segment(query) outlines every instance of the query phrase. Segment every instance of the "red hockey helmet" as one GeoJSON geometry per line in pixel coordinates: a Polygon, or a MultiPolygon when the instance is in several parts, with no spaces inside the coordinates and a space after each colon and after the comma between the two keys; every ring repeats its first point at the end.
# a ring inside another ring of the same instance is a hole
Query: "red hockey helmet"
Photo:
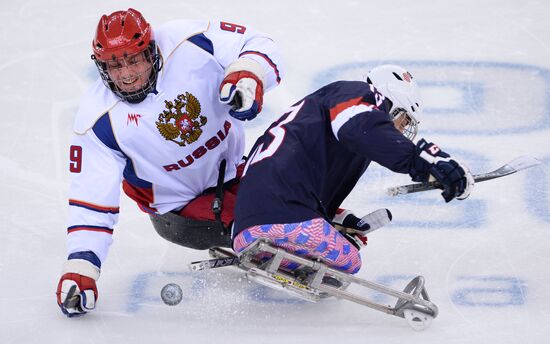
{"type": "Polygon", "coordinates": [[[148,93],[155,92],[158,73],[162,68],[162,61],[154,39],[151,26],[137,10],[130,8],[126,11],[116,11],[109,15],[103,15],[98,24],[95,36],[92,43],[93,51],[92,59],[95,63],[105,86],[122,99],[131,103],[138,103],[144,100],[148,93]],[[151,66],[140,74],[139,79],[144,81],[141,89],[126,91],[119,87],[121,79],[113,80],[109,72],[108,62],[125,59],[143,52],[144,57],[151,66]]]}
{"type": "Polygon", "coordinates": [[[152,28],[139,11],[130,8],[126,11],[116,11],[109,15],[103,15],[98,24],[95,36],[92,43],[95,57],[101,61],[105,61],[135,54],[145,50],[153,38],[152,28]]]}

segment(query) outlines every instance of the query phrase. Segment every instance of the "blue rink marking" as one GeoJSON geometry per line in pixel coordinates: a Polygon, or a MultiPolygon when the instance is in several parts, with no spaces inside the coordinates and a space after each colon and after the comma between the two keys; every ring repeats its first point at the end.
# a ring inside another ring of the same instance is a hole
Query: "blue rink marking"
{"type": "Polygon", "coordinates": [[[460,276],[456,278],[458,284],[465,284],[468,286],[455,290],[451,295],[451,299],[453,303],[460,306],[483,307],[495,307],[520,306],[524,304],[526,300],[527,290],[527,283],[523,280],[515,277],[501,276],[460,276]]]}
{"type": "Polygon", "coordinates": [[[206,288],[206,282],[204,275],[188,272],[146,272],[136,276],[131,286],[126,309],[127,313],[134,313],[138,312],[143,304],[152,303],[162,304],[160,293],[163,286],[173,280],[181,281],[183,279],[191,279],[191,287],[189,288],[178,283],[182,287],[183,293],[182,303],[189,302],[202,295],[206,288]],[[153,291],[151,283],[158,280],[165,282],[153,291]]]}
{"type": "Polygon", "coordinates": [[[419,87],[424,88],[426,87],[431,88],[443,88],[452,89],[460,93],[461,99],[459,106],[451,107],[433,107],[427,106],[424,111],[424,113],[431,114],[440,113],[444,114],[451,113],[471,113],[475,111],[483,111],[485,104],[485,89],[484,84],[477,82],[455,82],[451,81],[441,82],[428,82],[419,82],[419,87]]]}
{"type": "MultiPolygon", "coordinates": [[[[452,210],[454,214],[459,213],[454,216],[460,219],[448,220],[434,220],[426,221],[398,219],[392,220],[391,227],[413,227],[422,230],[458,230],[481,229],[486,224],[487,214],[487,203],[481,200],[469,199],[467,201],[455,204],[452,210]]],[[[393,200],[391,203],[387,202],[383,205],[390,207],[395,204],[411,204],[423,206],[439,207],[444,206],[442,199],[427,199],[422,196],[413,194],[406,196],[399,196],[404,198],[397,200],[393,200]]],[[[440,193],[440,190],[434,192],[440,193]]]]}
{"type": "MultiPolygon", "coordinates": [[[[513,306],[521,306],[525,304],[527,296],[527,283],[522,279],[510,276],[499,276],[489,275],[487,276],[458,276],[452,280],[450,296],[452,303],[458,306],[471,307],[482,307],[493,308],[513,306]]],[[[412,275],[403,275],[398,274],[380,276],[376,279],[376,283],[395,289],[401,290],[416,276],[412,275]]],[[[385,303],[395,302],[396,299],[387,295],[375,292],[372,297],[374,302],[385,303]]],[[[426,286],[428,296],[430,293],[430,287],[426,286]]],[[[438,300],[431,300],[437,304],[438,300]]]]}
{"type": "MultiPolygon", "coordinates": [[[[495,69],[495,74],[502,73],[498,70],[511,70],[523,72],[529,77],[541,77],[544,83],[544,91],[541,93],[546,95],[543,100],[545,105],[542,120],[532,125],[523,125],[519,121],[517,126],[512,128],[493,128],[485,127],[481,130],[461,128],[453,130],[441,128],[437,129],[437,134],[460,135],[496,135],[522,133],[537,131],[550,127],[550,74],[550,70],[533,65],[509,63],[486,61],[442,61],[396,60],[373,60],[369,61],[348,63],[334,66],[317,74],[313,79],[313,88],[318,88],[328,83],[343,79],[348,79],[351,73],[356,80],[367,73],[369,69],[381,64],[396,64],[411,67],[448,67],[463,68],[465,73],[471,73],[478,69],[495,69]]],[[[482,106],[474,109],[477,112],[492,105],[487,103],[484,90],[486,86],[478,82],[463,84],[451,80],[443,82],[426,80],[419,75],[418,79],[422,80],[418,85],[423,86],[450,88],[454,88],[462,92],[462,103],[459,107],[441,109],[426,105],[424,112],[444,115],[457,112],[475,115],[473,106],[482,106]],[[475,94],[477,90],[480,94],[475,94]]]]}
{"type": "Polygon", "coordinates": [[[550,206],[549,202],[550,184],[549,185],[550,177],[546,170],[550,164],[550,157],[545,157],[547,158],[541,159],[544,165],[535,167],[525,172],[527,173],[525,180],[525,193],[527,208],[534,216],[550,224],[550,206]]]}
{"type": "MultiPolygon", "coordinates": [[[[472,307],[486,307],[491,308],[524,305],[527,299],[527,282],[520,278],[512,276],[484,275],[461,275],[451,280],[451,284],[448,288],[450,301],[457,306],[472,307]]],[[[162,305],[160,290],[167,283],[174,282],[179,284],[183,291],[183,297],[181,304],[193,302],[201,302],[209,291],[215,292],[220,286],[216,283],[208,283],[208,281],[213,282],[214,275],[186,272],[146,272],[136,276],[129,293],[126,306],[127,313],[138,313],[144,304],[153,304],[162,305]]],[[[261,304],[284,304],[288,305],[303,304],[308,304],[309,302],[290,296],[284,292],[256,284],[242,283],[242,287],[245,291],[248,299],[261,304]]],[[[401,291],[415,276],[407,274],[389,274],[379,276],[375,279],[376,283],[401,291]]],[[[368,291],[362,290],[363,295],[375,302],[385,304],[396,303],[396,298],[374,291],[368,291]]],[[[436,304],[440,300],[431,300],[436,304]]],[[[431,288],[427,287],[428,295],[431,288]]]]}
{"type": "MultiPolygon", "coordinates": [[[[177,283],[182,289],[184,295],[180,304],[194,302],[198,302],[205,297],[205,293],[210,290],[213,291],[221,287],[209,287],[209,285],[217,285],[214,280],[215,276],[211,274],[198,272],[145,272],[136,276],[131,286],[126,305],[126,312],[134,314],[140,311],[143,305],[148,304],[155,304],[162,305],[163,301],[161,300],[160,293],[163,286],[168,283],[177,283]]],[[[248,299],[263,304],[300,304],[309,302],[300,299],[288,296],[285,292],[280,291],[256,284],[243,283],[241,288],[245,289],[248,299]]]]}

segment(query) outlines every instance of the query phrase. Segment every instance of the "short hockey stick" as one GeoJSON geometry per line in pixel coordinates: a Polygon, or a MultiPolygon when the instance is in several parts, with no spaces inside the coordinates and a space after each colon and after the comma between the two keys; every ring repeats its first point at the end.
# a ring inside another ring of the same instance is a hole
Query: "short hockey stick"
{"type": "MultiPolygon", "coordinates": [[[[504,165],[493,171],[485,173],[473,175],[475,182],[480,182],[506,176],[541,164],[541,161],[531,156],[521,156],[516,158],[504,165]]],[[[440,184],[436,181],[433,182],[417,183],[392,187],[387,189],[387,194],[391,196],[396,196],[400,195],[426,191],[436,189],[440,189],[440,184]]]]}
{"type": "Polygon", "coordinates": [[[77,287],[78,286],[75,285],[71,286],[63,303],[63,307],[66,309],[70,309],[74,308],[79,304],[80,300],[80,295],[76,293],[76,289],[77,287]]]}
{"type": "Polygon", "coordinates": [[[213,259],[204,260],[192,262],[187,265],[191,271],[198,271],[217,268],[228,266],[238,266],[240,262],[238,257],[232,252],[228,250],[223,248],[216,247],[209,249],[209,254],[213,259]]]}
{"type": "Polygon", "coordinates": [[[239,261],[238,257],[229,257],[225,258],[213,258],[213,259],[197,261],[189,263],[189,269],[192,271],[197,271],[210,269],[217,268],[234,265],[238,265],[239,261]]]}

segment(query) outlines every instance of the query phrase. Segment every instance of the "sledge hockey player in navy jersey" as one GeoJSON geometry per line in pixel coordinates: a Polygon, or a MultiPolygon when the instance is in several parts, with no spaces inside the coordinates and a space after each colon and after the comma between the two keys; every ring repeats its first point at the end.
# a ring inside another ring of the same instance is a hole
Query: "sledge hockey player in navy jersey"
{"type": "MultiPolygon", "coordinates": [[[[442,185],[445,202],[468,197],[474,185],[473,177],[464,165],[439,149],[436,145],[422,139],[415,145],[412,140],[416,134],[418,123],[416,116],[420,115],[422,107],[417,84],[410,73],[401,67],[392,65],[382,65],[368,72],[367,81],[338,81],[325,86],[296,103],[257,140],[251,151],[241,180],[235,210],[234,237],[233,248],[238,254],[260,238],[270,239],[274,245],[297,255],[321,259],[330,266],[352,274],[358,272],[361,266],[359,251],[362,236],[390,221],[392,216],[385,208],[374,212],[361,220],[351,214],[338,213],[338,209],[372,161],[395,172],[409,174],[413,181],[425,182],[433,177],[442,185]],[[343,231],[337,231],[335,224],[343,231]]],[[[293,263],[285,262],[287,269],[294,269],[293,263]]]]}
{"type": "Polygon", "coordinates": [[[98,296],[96,282],[112,241],[113,229],[118,220],[120,188],[144,210],[150,214],[154,227],[163,238],[180,245],[196,249],[205,249],[216,246],[231,247],[231,238],[228,227],[232,221],[239,167],[244,152],[245,142],[242,121],[253,119],[261,111],[264,92],[273,88],[281,81],[283,71],[279,49],[269,37],[246,26],[217,21],[173,21],[154,29],[138,11],[130,9],[101,16],[92,44],[93,58],[101,76],[82,98],[74,125],[75,136],[70,147],[70,169],[72,181],[69,191],[68,254],[57,290],[57,303],[67,316],[79,315],[94,309],[98,296]]]}

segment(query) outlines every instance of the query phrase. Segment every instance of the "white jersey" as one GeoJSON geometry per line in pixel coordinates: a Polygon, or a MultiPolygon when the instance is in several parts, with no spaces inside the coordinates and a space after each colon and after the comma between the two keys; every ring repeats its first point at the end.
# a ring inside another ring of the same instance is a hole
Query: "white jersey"
{"type": "Polygon", "coordinates": [[[158,76],[155,93],[150,93],[141,103],[133,104],[122,101],[106,88],[100,78],[82,98],[74,126],[75,135],[70,150],[72,181],[69,192],[68,252],[93,251],[103,263],[112,240],[113,228],[118,219],[121,184],[125,193],[137,202],[143,211],[161,214],[183,207],[206,189],[216,186],[220,163],[224,158],[227,162],[225,181],[236,177],[236,168],[244,153],[244,131],[241,122],[228,115],[229,106],[219,102],[219,86],[223,78],[225,68],[240,57],[252,58],[264,68],[264,89],[271,89],[279,83],[282,71],[279,53],[274,43],[264,35],[245,27],[221,22],[175,21],[165,24],[154,31],[154,38],[160,50],[163,67],[158,76]]]}

